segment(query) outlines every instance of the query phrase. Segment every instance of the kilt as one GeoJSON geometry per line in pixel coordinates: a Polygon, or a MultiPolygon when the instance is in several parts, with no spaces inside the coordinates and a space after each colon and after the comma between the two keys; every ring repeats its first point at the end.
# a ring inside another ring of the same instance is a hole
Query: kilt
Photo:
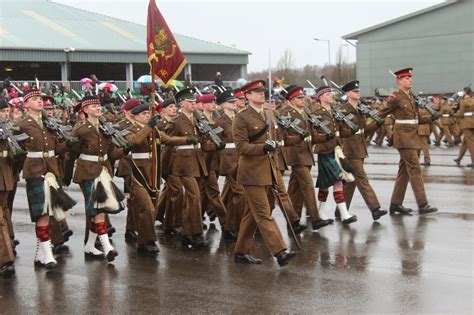
{"type": "MultiPolygon", "coordinates": [[[[119,211],[115,212],[111,212],[104,208],[99,208],[95,207],[94,201],[92,199],[92,191],[94,184],[94,180],[88,180],[84,181],[79,184],[84,197],[85,205],[85,209],[86,215],[91,216],[95,216],[101,213],[118,213],[119,211]]],[[[120,211],[123,210],[122,206],[120,211]]]]}
{"type": "Polygon", "coordinates": [[[318,175],[316,185],[317,188],[328,188],[334,185],[338,181],[342,181],[342,173],[336,161],[334,152],[324,154],[318,154],[318,175]]]}
{"type": "Polygon", "coordinates": [[[26,179],[26,191],[29,208],[31,221],[36,222],[39,218],[43,216],[44,206],[45,201],[44,186],[44,177],[37,177],[39,178],[26,179]]]}

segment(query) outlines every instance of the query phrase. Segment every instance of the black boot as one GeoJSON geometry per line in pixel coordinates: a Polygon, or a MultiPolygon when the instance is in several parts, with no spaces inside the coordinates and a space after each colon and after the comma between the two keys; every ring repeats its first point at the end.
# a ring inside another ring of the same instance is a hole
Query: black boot
{"type": "Polygon", "coordinates": [[[376,209],[375,209],[371,211],[372,215],[374,221],[378,220],[379,218],[387,214],[388,212],[385,210],[378,208],[376,209]]]}
{"type": "Polygon", "coordinates": [[[426,214],[429,213],[437,212],[438,210],[438,209],[427,204],[426,205],[419,207],[419,209],[418,210],[420,215],[426,214]]]}
{"type": "Polygon", "coordinates": [[[409,208],[406,208],[402,205],[391,204],[390,207],[390,215],[394,215],[398,214],[405,215],[412,215],[413,210],[409,208]]]}
{"type": "Polygon", "coordinates": [[[299,234],[304,231],[307,227],[307,225],[301,224],[298,222],[297,222],[292,225],[293,231],[296,233],[294,234],[299,234]]]}
{"type": "Polygon", "coordinates": [[[149,244],[140,246],[137,246],[137,250],[138,254],[149,255],[153,255],[157,254],[160,250],[156,242],[150,242],[149,244]]]}
{"type": "Polygon", "coordinates": [[[126,230],[125,235],[125,241],[128,243],[132,243],[137,241],[138,237],[137,233],[134,231],[130,230],[126,230]]]}
{"type": "Polygon", "coordinates": [[[13,263],[8,263],[6,264],[0,268],[0,275],[2,275],[3,279],[10,279],[15,273],[15,269],[13,263]]]}
{"type": "Polygon", "coordinates": [[[275,256],[277,259],[278,264],[281,266],[287,265],[290,259],[292,259],[297,254],[294,252],[290,252],[282,251],[275,255],[275,256]]]}
{"type": "Polygon", "coordinates": [[[334,222],[332,219],[328,219],[324,220],[320,219],[312,223],[312,229],[315,230],[319,230],[321,228],[331,224],[334,222]]]}

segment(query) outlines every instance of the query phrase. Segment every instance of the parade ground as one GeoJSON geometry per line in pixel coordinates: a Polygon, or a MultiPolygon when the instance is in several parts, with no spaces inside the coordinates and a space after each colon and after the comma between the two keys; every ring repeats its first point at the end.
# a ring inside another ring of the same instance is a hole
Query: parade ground
{"type": "MultiPolygon", "coordinates": [[[[23,179],[16,195],[13,219],[17,239],[22,243],[17,247],[18,255],[15,262],[16,274],[12,279],[0,281],[0,314],[46,314],[207,313],[308,314],[331,313],[404,313],[472,314],[474,310],[473,238],[474,226],[474,168],[456,166],[453,161],[459,148],[431,147],[431,167],[422,167],[429,203],[439,209],[437,213],[420,216],[415,212],[413,216],[385,216],[374,223],[361,196],[356,191],[350,210],[358,216],[358,222],[345,227],[339,222],[314,233],[308,228],[300,237],[302,248],[294,259],[286,267],[279,267],[258,236],[253,254],[263,260],[263,265],[243,265],[233,263],[233,242],[221,240],[220,226],[207,223],[206,237],[212,241],[208,250],[191,250],[182,248],[178,237],[165,237],[157,221],[157,228],[161,252],[156,257],[138,256],[134,245],[124,242],[125,212],[110,217],[117,231],[111,239],[119,255],[113,263],[85,260],[83,252],[84,224],[83,197],[77,185],[70,186],[67,191],[78,201],[68,222],[74,234],[68,243],[69,253],[57,256],[58,267],[50,272],[44,269],[34,270],[33,259],[36,244],[33,225],[30,221],[23,179]]],[[[371,146],[365,169],[383,207],[387,210],[398,167],[398,152],[392,148],[371,146]]],[[[274,213],[287,242],[296,251],[295,244],[290,238],[281,212],[277,208],[274,213]]],[[[416,209],[413,193],[409,185],[404,205],[416,209]]],[[[471,162],[468,155],[461,164],[465,165],[471,162]]]]}

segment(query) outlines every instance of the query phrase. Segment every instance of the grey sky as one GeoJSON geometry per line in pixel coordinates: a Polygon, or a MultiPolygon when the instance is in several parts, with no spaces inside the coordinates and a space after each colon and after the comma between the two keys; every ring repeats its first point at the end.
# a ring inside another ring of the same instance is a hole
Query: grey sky
{"type": "MultiPolygon", "coordinates": [[[[296,65],[317,64],[321,65],[328,62],[327,42],[315,42],[312,38],[330,39],[331,45],[331,61],[334,62],[338,48],[345,43],[340,37],[346,34],[443,2],[439,0],[356,1],[352,0],[314,1],[250,1],[246,0],[236,1],[155,0],[172,31],[181,34],[242,49],[252,53],[249,59],[248,71],[256,71],[268,68],[269,49],[271,49],[272,66],[276,66],[277,61],[287,47],[292,50],[296,65]]],[[[145,25],[148,0],[54,0],[56,2],[102,14],[145,25]]],[[[353,62],[357,56],[353,46],[342,46],[343,57],[353,62]]]]}

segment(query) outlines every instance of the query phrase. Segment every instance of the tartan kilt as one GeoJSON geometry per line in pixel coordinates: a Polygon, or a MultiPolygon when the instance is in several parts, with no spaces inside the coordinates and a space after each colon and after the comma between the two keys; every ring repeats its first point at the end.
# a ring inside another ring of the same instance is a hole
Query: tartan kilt
{"type": "Polygon", "coordinates": [[[124,209],[123,208],[120,210],[116,212],[111,212],[104,208],[96,208],[92,199],[92,191],[94,184],[94,180],[86,180],[88,181],[84,181],[79,184],[84,197],[85,203],[85,211],[88,216],[95,216],[101,213],[110,213],[114,214],[119,212],[124,209]]]}
{"type": "Polygon", "coordinates": [[[342,173],[336,161],[334,151],[326,154],[318,154],[318,175],[316,185],[317,188],[328,188],[334,185],[338,181],[342,181],[342,173]]]}
{"type": "Polygon", "coordinates": [[[45,198],[44,189],[44,177],[37,177],[39,178],[26,179],[26,191],[29,208],[31,221],[35,222],[42,216],[44,209],[45,198]]]}

